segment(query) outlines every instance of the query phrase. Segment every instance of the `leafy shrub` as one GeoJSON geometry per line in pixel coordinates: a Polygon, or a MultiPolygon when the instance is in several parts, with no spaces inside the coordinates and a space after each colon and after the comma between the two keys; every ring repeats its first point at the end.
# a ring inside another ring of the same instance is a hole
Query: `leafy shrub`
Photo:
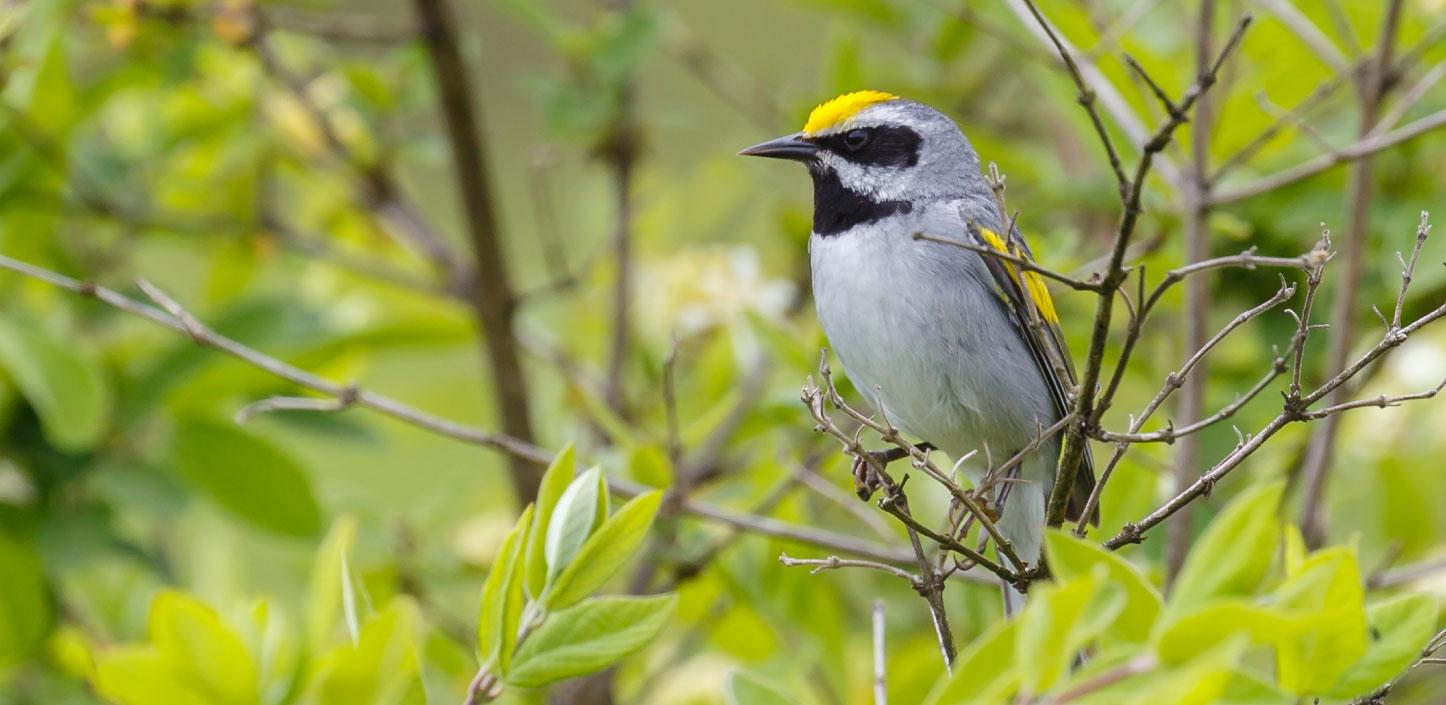
{"type": "MultiPolygon", "coordinates": [[[[81,652],[73,658],[101,696],[120,705],[169,705],[188,702],[238,705],[291,702],[316,704],[428,702],[420,677],[427,626],[412,598],[400,594],[373,610],[366,609],[347,562],[357,527],[345,517],[333,526],[316,557],[302,625],[293,623],[264,599],[224,613],[183,592],[166,589],[152,598],[145,643],[89,647],[72,631],[63,642],[81,652]],[[345,639],[336,633],[338,615],[346,625],[345,639]]],[[[560,453],[545,475],[538,505],[528,507],[508,534],[484,583],[478,631],[480,669],[468,693],[471,700],[491,700],[506,687],[532,688],[607,668],[651,641],[669,621],[676,606],[676,595],[590,597],[637,551],[652,524],[661,499],[659,491],[638,496],[609,514],[609,488],[599,468],[577,474],[571,448],[560,453]]]]}

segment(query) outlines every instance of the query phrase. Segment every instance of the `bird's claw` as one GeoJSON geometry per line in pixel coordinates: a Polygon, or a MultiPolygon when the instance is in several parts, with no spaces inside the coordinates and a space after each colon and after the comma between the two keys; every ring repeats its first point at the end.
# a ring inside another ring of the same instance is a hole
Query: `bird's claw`
{"type": "MultiPolygon", "coordinates": [[[[882,487],[882,480],[874,470],[868,458],[857,456],[853,459],[852,472],[855,482],[856,495],[863,501],[868,501],[875,492],[882,487]]],[[[881,462],[887,462],[880,452],[869,452],[868,455],[881,462]]]]}

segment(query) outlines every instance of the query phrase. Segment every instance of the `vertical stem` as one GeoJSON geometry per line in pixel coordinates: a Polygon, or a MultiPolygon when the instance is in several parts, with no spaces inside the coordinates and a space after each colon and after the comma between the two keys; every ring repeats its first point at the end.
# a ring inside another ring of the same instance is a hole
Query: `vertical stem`
{"type": "MultiPolygon", "coordinates": [[[[1332,333],[1326,369],[1332,373],[1343,369],[1349,362],[1355,324],[1354,315],[1363,265],[1372,190],[1373,155],[1366,154],[1352,164],[1347,185],[1347,228],[1345,233],[1343,270],[1332,302],[1331,319],[1332,333]]],[[[1321,420],[1315,427],[1307,448],[1299,475],[1303,482],[1301,528],[1308,545],[1317,546],[1323,540],[1326,529],[1322,512],[1326,475],[1334,455],[1333,448],[1340,415],[1332,415],[1321,420]]],[[[1375,57],[1358,83],[1360,106],[1359,135],[1363,138],[1371,132],[1379,118],[1382,101],[1387,88],[1397,30],[1403,3],[1399,0],[1391,0],[1383,19],[1375,57]]],[[[1338,387],[1322,400],[1325,405],[1337,403],[1342,392],[1338,387]]]]}
{"type": "MultiPolygon", "coordinates": [[[[488,172],[484,169],[486,157],[480,137],[479,116],[474,113],[469,80],[454,33],[457,25],[445,0],[413,0],[420,22],[421,36],[429,53],[453,156],[455,175],[466,217],[467,235],[473,252],[476,280],[467,284],[465,294],[483,331],[501,425],[506,434],[529,443],[534,437],[530,419],[530,404],[513,325],[516,301],[509,281],[488,172]]],[[[519,506],[535,500],[542,469],[515,456],[509,459],[514,489],[519,506]]]]}
{"type": "MultiPolygon", "coordinates": [[[[615,224],[613,242],[616,276],[612,300],[614,324],[608,363],[605,396],[608,405],[614,412],[623,413],[625,404],[623,377],[629,344],[633,267],[632,240],[632,193],[637,156],[636,89],[633,79],[629,76],[618,88],[617,114],[604,148],[612,173],[615,192],[615,224]]],[[[622,14],[630,12],[634,6],[632,0],[612,0],[613,11],[622,14]]]]}
{"type": "MultiPolygon", "coordinates": [[[[1198,98],[1191,126],[1191,161],[1184,179],[1186,216],[1185,245],[1187,265],[1208,258],[1209,181],[1207,176],[1210,141],[1213,120],[1211,96],[1207,92],[1198,98]]],[[[1210,280],[1205,277],[1188,277],[1185,281],[1185,351],[1198,350],[1206,345],[1210,280]]],[[[1186,507],[1170,519],[1165,555],[1166,583],[1170,583],[1182,565],[1191,538],[1191,510],[1186,507]]],[[[1180,392],[1176,416],[1183,423],[1195,422],[1203,414],[1207,360],[1201,359],[1194,374],[1186,377],[1180,392]]],[[[1196,480],[1199,455],[1198,435],[1192,434],[1181,438],[1174,460],[1173,473],[1176,495],[1187,488],[1196,480]]],[[[1213,23],[1215,12],[1215,0],[1202,0],[1196,30],[1196,70],[1201,76],[1209,70],[1213,56],[1213,23]]]]}
{"type": "Polygon", "coordinates": [[[874,678],[873,685],[874,701],[875,705],[887,705],[886,668],[885,629],[885,604],[883,600],[875,600],[873,607],[873,617],[872,621],[873,635],[873,668],[874,678]]]}

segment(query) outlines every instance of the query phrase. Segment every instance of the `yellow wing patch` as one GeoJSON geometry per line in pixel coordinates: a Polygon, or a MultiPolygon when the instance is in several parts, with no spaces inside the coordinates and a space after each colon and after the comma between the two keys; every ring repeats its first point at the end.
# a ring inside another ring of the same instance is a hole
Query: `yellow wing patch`
{"type": "Polygon", "coordinates": [[[810,114],[802,131],[808,135],[814,135],[837,125],[851,117],[866,107],[881,102],[897,99],[896,95],[872,90],[863,90],[842,95],[820,104],[810,114]]]}
{"type": "MultiPolygon", "coordinates": [[[[1041,277],[1037,272],[1027,271],[1024,274],[1024,287],[1028,292],[1036,309],[1045,321],[1052,324],[1059,324],[1059,319],[1050,295],[1041,277]]],[[[1007,248],[1002,238],[994,232],[985,228],[980,228],[980,233],[987,244],[1000,252],[1027,259],[1027,255],[1021,247],[1007,248]]],[[[1020,282],[1019,272],[1012,262],[1000,260],[1016,283],[1020,282]]]]}

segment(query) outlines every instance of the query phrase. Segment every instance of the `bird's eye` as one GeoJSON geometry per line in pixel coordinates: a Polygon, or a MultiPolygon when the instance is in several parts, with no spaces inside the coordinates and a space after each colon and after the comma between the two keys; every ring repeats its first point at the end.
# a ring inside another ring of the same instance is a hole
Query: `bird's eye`
{"type": "Polygon", "coordinates": [[[870,140],[870,134],[867,130],[859,129],[855,129],[846,133],[844,139],[845,146],[852,151],[857,151],[867,145],[870,140]]]}

